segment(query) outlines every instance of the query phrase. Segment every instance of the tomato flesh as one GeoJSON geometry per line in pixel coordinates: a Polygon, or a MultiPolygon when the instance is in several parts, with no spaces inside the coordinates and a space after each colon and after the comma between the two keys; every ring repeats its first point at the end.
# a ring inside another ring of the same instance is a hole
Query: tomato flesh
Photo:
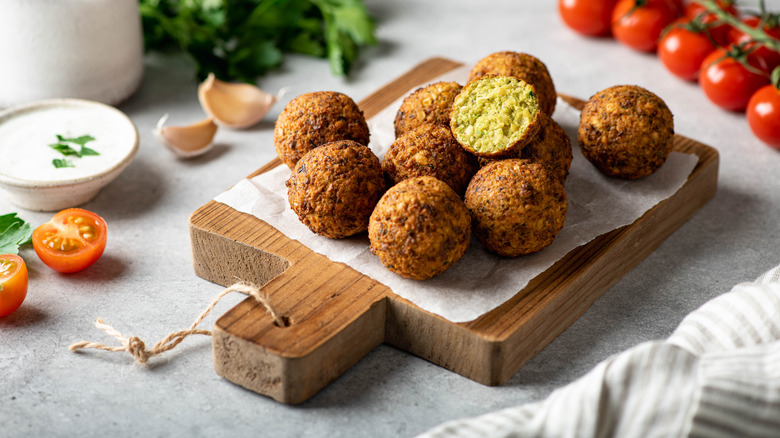
{"type": "Polygon", "coordinates": [[[26,265],[20,256],[13,254],[0,255],[0,318],[12,313],[18,309],[26,298],[28,287],[28,273],[26,265]]]}
{"type": "Polygon", "coordinates": [[[751,97],[746,110],[746,115],[748,123],[754,135],[762,141],[773,148],[780,149],[780,91],[772,85],[766,85],[760,89],[751,97]]]}
{"type": "Polygon", "coordinates": [[[34,249],[43,263],[55,270],[64,273],[71,273],[80,271],[90,266],[100,258],[104,251],[107,239],[107,228],[105,222],[98,214],[82,209],[74,208],[61,211],[54,216],[52,220],[40,226],[34,230],[32,239],[34,249]]]}

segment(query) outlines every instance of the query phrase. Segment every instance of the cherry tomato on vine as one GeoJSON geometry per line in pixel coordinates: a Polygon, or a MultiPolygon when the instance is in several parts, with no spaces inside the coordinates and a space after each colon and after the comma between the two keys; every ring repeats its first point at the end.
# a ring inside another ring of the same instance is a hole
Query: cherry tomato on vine
{"type": "MultiPolygon", "coordinates": [[[[752,16],[746,17],[741,21],[750,27],[755,28],[761,27],[764,32],[776,40],[780,41],[780,15],[768,13],[764,17],[752,16]]],[[[780,66],[780,53],[772,50],[763,45],[756,48],[754,52],[754,56],[762,58],[766,61],[769,74],[776,67],[780,66]]],[[[729,31],[728,38],[729,42],[733,44],[746,44],[746,49],[753,48],[753,38],[740,30],[732,27],[729,31]]]]}
{"type": "Polygon", "coordinates": [[[701,26],[699,22],[686,19],[680,19],[671,25],[661,39],[658,48],[658,55],[660,60],[669,71],[682,79],[694,81],[698,79],[699,71],[704,60],[716,47],[706,33],[706,29],[701,26]]]}
{"type": "Polygon", "coordinates": [[[559,0],[558,7],[560,16],[566,25],[570,28],[581,34],[591,36],[601,36],[606,35],[610,32],[612,11],[618,0],[559,0]]]}
{"type": "Polygon", "coordinates": [[[700,85],[707,98],[721,108],[734,111],[741,111],[745,109],[751,96],[760,88],[769,83],[769,80],[764,73],[751,71],[739,60],[740,58],[757,70],[761,70],[763,60],[739,52],[738,48],[733,46],[728,48],[719,48],[706,57],[702,64],[699,80],[700,85]]]}
{"type": "Polygon", "coordinates": [[[746,117],[749,125],[755,136],[768,145],[772,147],[780,150],[780,89],[777,88],[780,84],[780,67],[778,67],[773,74],[773,83],[765,86],[756,91],[750,99],[747,106],[746,113],[746,117]]]}
{"type": "Polygon", "coordinates": [[[629,47],[639,51],[655,52],[658,42],[663,30],[679,16],[678,4],[673,0],[619,0],[613,11],[612,18],[612,31],[615,38],[620,42],[629,47]]]}
{"type": "Polygon", "coordinates": [[[99,215],[83,209],[73,208],[60,211],[48,222],[35,229],[32,238],[33,246],[40,259],[48,266],[57,271],[64,273],[71,273],[80,271],[90,266],[100,258],[105,249],[107,236],[107,227],[105,222],[99,215]]]}
{"type": "Polygon", "coordinates": [[[0,256],[0,317],[8,315],[12,313],[18,309],[26,298],[28,287],[28,273],[26,265],[22,258],[14,254],[5,254],[0,256]]]}
{"type": "MultiPolygon", "coordinates": [[[[709,32],[717,44],[724,46],[728,44],[729,40],[729,32],[732,27],[725,23],[712,25],[719,20],[717,16],[713,13],[708,11],[705,7],[700,4],[691,2],[685,6],[685,16],[691,19],[699,18],[702,24],[711,25],[709,32]]],[[[735,17],[739,16],[739,12],[736,8],[734,0],[716,0],[716,4],[726,13],[735,17]]]]}

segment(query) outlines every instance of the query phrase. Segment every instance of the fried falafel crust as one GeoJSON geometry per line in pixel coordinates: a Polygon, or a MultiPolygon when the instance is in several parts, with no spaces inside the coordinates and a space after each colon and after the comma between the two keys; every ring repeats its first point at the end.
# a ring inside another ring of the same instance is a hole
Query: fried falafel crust
{"type": "Polygon", "coordinates": [[[470,180],[479,167],[476,158],[464,150],[456,140],[448,127],[432,124],[424,124],[396,139],[391,145],[383,158],[382,167],[389,180],[394,184],[406,179],[419,176],[432,176],[448,184],[459,196],[463,195],[470,180]]]}
{"type": "Polygon", "coordinates": [[[394,130],[397,138],[424,124],[437,124],[449,127],[449,122],[452,103],[463,87],[457,82],[446,82],[442,81],[419,88],[404,98],[396,114],[394,121],[394,130]]]}
{"type": "Polygon", "coordinates": [[[351,140],[364,145],[369,143],[369,130],[363,112],[349,96],[338,92],[328,91],[318,91],[300,95],[289,102],[282,111],[275,124],[274,133],[274,146],[279,157],[291,170],[304,154],[317,147],[330,142],[342,140],[351,140]]]}
{"type": "Polygon", "coordinates": [[[546,114],[552,116],[557,102],[557,94],[553,80],[545,64],[538,58],[530,54],[512,51],[503,51],[493,53],[479,60],[469,73],[468,81],[484,75],[497,75],[517,77],[531,84],[535,87],[539,97],[540,107],[546,114]]]}
{"type": "Polygon", "coordinates": [[[292,210],[297,214],[301,222],[316,234],[335,239],[343,238],[365,231],[372,211],[385,190],[386,184],[379,160],[368,147],[353,141],[346,140],[329,143],[311,150],[297,162],[286,184],[288,191],[288,201],[292,210]]]}
{"type": "Polygon", "coordinates": [[[533,86],[516,77],[485,75],[477,78],[466,84],[453,103],[450,121],[450,128],[457,141],[469,152],[479,157],[496,158],[511,156],[519,151],[534,139],[540,127],[540,116],[539,101],[533,86]]]}
{"type": "Polygon", "coordinates": [[[446,183],[429,176],[422,176],[405,180],[390,188],[380,200],[371,216],[368,231],[371,252],[377,256],[387,269],[404,277],[419,280],[431,278],[444,272],[463,256],[469,244],[471,225],[470,216],[462,200],[446,183]]]}
{"type": "Polygon", "coordinates": [[[664,164],[673,146],[674,127],[672,113],[662,99],[653,93],[641,87],[633,85],[618,85],[606,89],[592,96],[582,109],[578,131],[578,141],[584,156],[600,170],[608,175],[629,179],[638,179],[652,174],[664,164]]]}
{"type": "Polygon", "coordinates": [[[492,162],[480,169],[469,184],[465,197],[465,202],[472,218],[472,228],[475,235],[486,249],[503,256],[514,257],[539,251],[551,244],[564,225],[567,207],[566,196],[563,183],[550,175],[546,168],[540,164],[521,159],[506,159],[492,162]]]}

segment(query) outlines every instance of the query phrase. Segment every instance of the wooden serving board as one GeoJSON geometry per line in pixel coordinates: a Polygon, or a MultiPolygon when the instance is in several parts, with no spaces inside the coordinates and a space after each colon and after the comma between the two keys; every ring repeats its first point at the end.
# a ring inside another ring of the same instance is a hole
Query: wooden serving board
{"type": "MultiPolygon", "coordinates": [[[[715,195],[719,160],[717,150],[679,135],[674,138],[674,150],[698,155],[699,161],[682,189],[653,208],[632,224],[609,232],[569,253],[499,307],[470,322],[455,323],[421,309],[394,294],[391,289],[341,263],[335,263],[286,236],[263,221],[213,200],[192,213],[189,223],[195,273],[205,279],[226,286],[241,280],[258,284],[288,324],[279,327],[256,301],[249,297],[216,320],[213,339],[213,355],[216,372],[232,382],[285,403],[296,404],[307,400],[381,343],[388,343],[486,385],[501,385],[567,327],[620,278],[642,260],[715,195]]],[[[413,88],[455,68],[461,64],[437,57],[426,61],[358,103],[369,118],[413,88]]],[[[277,159],[248,176],[252,178],[281,164],[277,159]]],[[[565,97],[568,102],[581,107],[581,100],[565,97]]]]}

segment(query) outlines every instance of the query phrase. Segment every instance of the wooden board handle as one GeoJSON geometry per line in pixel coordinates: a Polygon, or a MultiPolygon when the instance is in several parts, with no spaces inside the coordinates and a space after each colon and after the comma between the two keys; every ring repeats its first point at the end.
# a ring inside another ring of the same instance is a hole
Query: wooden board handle
{"type": "Polygon", "coordinates": [[[333,263],[324,256],[310,252],[262,288],[262,292],[268,295],[275,310],[288,321],[287,327],[279,327],[253,298],[248,298],[219,319],[215,326],[213,344],[215,369],[221,376],[230,376],[235,383],[261,392],[281,402],[295,404],[302,402],[342,374],[370,351],[384,341],[387,288],[341,263],[333,263]],[[238,340],[229,333],[242,333],[242,339],[238,340]],[[251,348],[238,344],[245,342],[252,344],[251,348]],[[236,381],[235,376],[244,376],[236,381]]]}

